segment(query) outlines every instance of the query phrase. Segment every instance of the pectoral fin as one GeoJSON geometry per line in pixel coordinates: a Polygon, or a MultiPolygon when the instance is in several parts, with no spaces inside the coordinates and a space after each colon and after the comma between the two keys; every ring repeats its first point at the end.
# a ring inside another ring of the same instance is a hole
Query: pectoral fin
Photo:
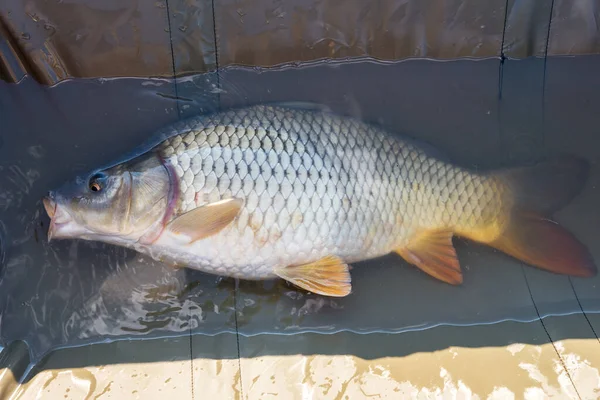
{"type": "Polygon", "coordinates": [[[453,246],[452,241],[453,232],[445,230],[438,231],[429,231],[421,233],[414,238],[409,245],[404,248],[396,249],[396,253],[400,255],[408,262],[416,266],[431,276],[450,284],[456,285],[462,283],[462,275],[456,252],[453,246]]]}
{"type": "Polygon", "coordinates": [[[351,277],[349,271],[349,266],[336,256],[328,256],[311,263],[301,265],[284,267],[276,269],[275,272],[278,276],[306,290],[317,294],[335,297],[343,297],[351,293],[351,277]]]}
{"type": "Polygon", "coordinates": [[[188,236],[192,243],[216,234],[232,222],[239,213],[243,203],[241,199],[227,199],[221,201],[209,204],[192,210],[176,218],[168,224],[167,230],[176,234],[182,234],[188,236]]]}

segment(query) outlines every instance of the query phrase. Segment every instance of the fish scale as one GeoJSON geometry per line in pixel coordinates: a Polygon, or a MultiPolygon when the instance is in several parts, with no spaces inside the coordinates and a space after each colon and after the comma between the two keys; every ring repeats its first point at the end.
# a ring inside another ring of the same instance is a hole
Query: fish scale
{"type": "Polygon", "coordinates": [[[44,206],[51,219],[48,237],[97,240],[132,248],[155,258],[215,274],[246,279],[282,278],[309,291],[330,296],[346,296],[352,291],[348,264],[394,252],[433,277],[451,284],[461,284],[463,277],[451,237],[458,235],[494,247],[522,261],[553,272],[582,277],[594,276],[597,269],[587,248],[548,216],[566,204],[582,189],[589,172],[589,162],[576,157],[561,157],[530,166],[483,172],[464,169],[436,157],[421,144],[389,134],[378,127],[312,107],[259,105],[181,121],[159,132],[165,141],[142,155],[69,184],[44,199],[44,206]]]}
{"type": "Polygon", "coordinates": [[[430,157],[413,145],[357,120],[312,110],[289,109],[261,105],[183,121],[173,129],[178,133],[162,143],[158,150],[167,163],[172,165],[182,183],[177,213],[184,213],[206,204],[233,197],[243,199],[245,203],[236,222],[215,236],[202,241],[195,252],[203,255],[195,267],[211,272],[227,270],[228,275],[253,278],[272,277],[274,266],[306,263],[333,253],[349,262],[383,255],[406,244],[418,228],[484,224],[501,211],[501,191],[487,179],[462,173],[461,169],[430,157]],[[465,182],[485,188],[478,192],[465,192],[465,182]],[[481,206],[494,201],[499,204],[487,208],[497,211],[482,213],[481,206]]]}

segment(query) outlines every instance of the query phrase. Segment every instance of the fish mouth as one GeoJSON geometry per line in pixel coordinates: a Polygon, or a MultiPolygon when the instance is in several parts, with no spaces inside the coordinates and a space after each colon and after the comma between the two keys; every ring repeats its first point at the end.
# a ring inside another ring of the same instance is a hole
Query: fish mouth
{"type": "Polygon", "coordinates": [[[56,212],[56,207],[57,205],[55,201],[53,200],[48,196],[43,198],[43,204],[46,212],[51,219],[53,218],[56,212]]]}
{"type": "Polygon", "coordinates": [[[69,225],[72,221],[72,219],[68,213],[59,207],[58,203],[49,196],[48,196],[43,199],[44,208],[50,219],[50,225],[47,236],[49,242],[53,239],[65,238],[70,236],[66,232],[69,225]]]}

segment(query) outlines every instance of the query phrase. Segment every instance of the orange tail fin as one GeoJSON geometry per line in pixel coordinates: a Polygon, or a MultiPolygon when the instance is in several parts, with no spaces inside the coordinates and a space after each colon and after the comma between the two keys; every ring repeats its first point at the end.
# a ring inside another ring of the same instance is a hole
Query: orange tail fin
{"type": "Polygon", "coordinates": [[[566,204],[582,190],[589,173],[589,164],[584,160],[573,157],[563,157],[530,167],[517,168],[497,173],[497,176],[507,184],[511,191],[515,200],[515,205],[508,225],[501,237],[487,244],[533,266],[556,273],[582,277],[596,276],[597,270],[593,259],[587,248],[575,236],[555,222],[546,217],[566,204]]]}
{"type": "Polygon", "coordinates": [[[530,265],[556,273],[582,277],[590,277],[595,276],[597,271],[592,257],[588,250],[575,236],[555,222],[532,214],[514,213],[508,227],[500,238],[493,242],[488,244],[530,265]]]}

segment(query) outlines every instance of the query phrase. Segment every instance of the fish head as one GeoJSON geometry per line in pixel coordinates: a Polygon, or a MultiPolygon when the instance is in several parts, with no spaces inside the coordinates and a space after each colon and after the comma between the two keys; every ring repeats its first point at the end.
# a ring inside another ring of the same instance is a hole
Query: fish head
{"type": "Polygon", "coordinates": [[[150,230],[155,229],[160,226],[172,207],[171,173],[156,155],[138,157],[131,161],[117,165],[107,169],[96,171],[83,178],[78,178],[49,193],[43,200],[44,207],[51,221],[48,233],[48,240],[57,239],[75,239],[96,240],[108,242],[123,241],[137,241],[150,230]]]}

